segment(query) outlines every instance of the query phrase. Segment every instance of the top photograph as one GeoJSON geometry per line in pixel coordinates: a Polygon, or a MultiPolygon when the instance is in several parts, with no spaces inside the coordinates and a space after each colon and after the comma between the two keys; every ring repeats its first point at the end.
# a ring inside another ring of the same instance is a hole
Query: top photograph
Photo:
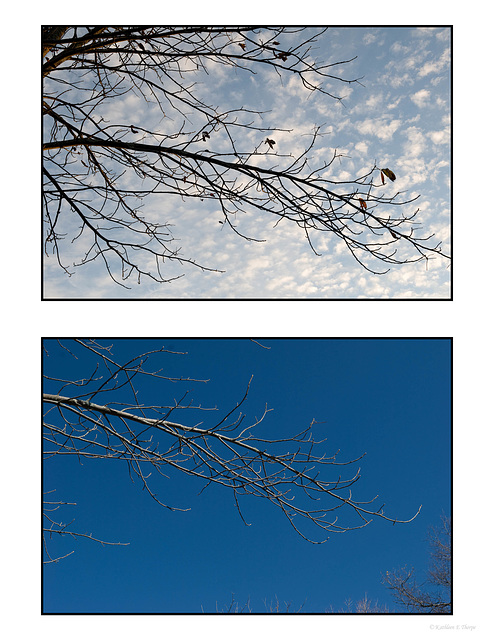
{"type": "Polygon", "coordinates": [[[42,300],[452,300],[451,232],[452,228],[452,26],[309,27],[213,26],[42,26],[42,210],[42,300]]]}

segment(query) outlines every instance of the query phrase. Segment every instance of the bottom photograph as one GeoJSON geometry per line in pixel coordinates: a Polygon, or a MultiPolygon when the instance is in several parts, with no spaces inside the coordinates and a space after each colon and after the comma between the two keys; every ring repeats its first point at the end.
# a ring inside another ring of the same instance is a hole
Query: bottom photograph
{"type": "Polygon", "coordinates": [[[42,614],[260,614],[397,615],[452,614],[451,561],[452,471],[452,338],[109,338],[42,338],[42,614]]]}

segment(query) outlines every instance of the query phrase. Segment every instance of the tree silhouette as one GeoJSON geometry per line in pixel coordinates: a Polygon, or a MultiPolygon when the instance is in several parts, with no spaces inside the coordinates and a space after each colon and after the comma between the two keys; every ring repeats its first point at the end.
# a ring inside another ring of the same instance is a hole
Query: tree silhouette
{"type": "MultiPolygon", "coordinates": [[[[259,416],[248,423],[241,409],[248,395],[252,378],[237,404],[218,418],[213,409],[190,401],[187,389],[177,400],[177,384],[191,383],[192,378],[175,378],[160,371],[169,363],[164,359],[180,356],[163,348],[135,355],[126,362],[116,360],[109,345],[86,339],[44,341],[44,465],[55,456],[69,456],[82,460],[118,460],[127,466],[131,479],[137,479],[150,497],[160,505],[171,510],[189,510],[163,501],[150,486],[150,475],[185,474],[197,479],[203,491],[211,485],[218,485],[229,489],[240,517],[247,524],[241,509],[241,498],[250,495],[266,500],[283,513],[291,527],[308,542],[324,543],[331,534],[365,527],[376,517],[394,523],[410,522],[417,514],[405,521],[385,515],[383,506],[375,506],[375,499],[363,501],[353,498],[353,488],[360,478],[360,469],[354,469],[346,475],[345,470],[353,467],[365,454],[353,460],[338,461],[338,453],[328,454],[322,441],[315,436],[319,425],[314,421],[294,435],[275,438],[260,426],[270,410],[266,405],[259,416]],[[157,403],[144,405],[138,398],[151,377],[164,388],[156,391],[157,403]],[[84,366],[50,365],[50,358],[63,354],[73,362],[84,360],[84,366]],[[177,414],[190,415],[190,419],[171,420],[177,414]],[[197,418],[206,415],[204,425],[197,418]],[[167,388],[173,382],[175,392],[167,388]]],[[[52,510],[65,504],[46,501],[44,542],[55,535],[93,535],[76,533],[66,525],[52,517],[52,510]]],[[[56,561],[50,555],[46,546],[49,561],[56,561]]],[[[54,490],[47,486],[46,493],[54,490]]]]}
{"type": "Polygon", "coordinates": [[[312,235],[331,232],[363,267],[374,274],[387,272],[390,265],[405,264],[444,254],[430,234],[419,235],[418,211],[404,207],[416,199],[403,199],[399,191],[386,196],[385,176],[395,175],[391,169],[371,165],[367,172],[343,183],[332,178],[332,165],[340,156],[336,149],[325,162],[313,165],[312,152],[322,132],[316,126],[302,152],[290,156],[277,151],[277,133],[290,131],[265,122],[263,112],[246,108],[225,109],[215,104],[214,90],[206,98],[194,80],[214,65],[223,65],[236,73],[255,74],[257,69],[268,68],[281,77],[296,77],[305,89],[327,100],[343,100],[333,86],[358,83],[360,78],[346,79],[338,71],[350,61],[320,62],[313,58],[313,47],[324,30],[288,27],[47,27],[42,28],[44,89],[43,94],[44,141],[43,198],[46,255],[53,253],[64,272],[93,261],[103,261],[110,277],[123,287],[146,276],[158,282],[169,282],[183,275],[168,275],[166,265],[189,263],[205,271],[218,271],[213,264],[201,264],[183,252],[173,235],[173,222],[145,211],[145,198],[158,195],[176,203],[214,200],[219,208],[219,223],[248,241],[263,242],[244,229],[243,213],[256,210],[278,222],[283,218],[300,227],[315,254],[312,235]],[[152,128],[118,120],[114,106],[131,97],[137,114],[159,109],[162,117],[158,126],[152,128]],[[80,258],[70,266],[64,257],[67,247],[78,248],[80,258]]]}
{"type": "Polygon", "coordinates": [[[452,566],[451,519],[443,515],[441,527],[432,527],[429,533],[430,557],[430,566],[426,582],[418,584],[416,580],[414,568],[405,567],[399,570],[387,572],[382,580],[392,592],[395,600],[406,610],[410,612],[443,614],[452,612],[452,587],[451,580],[452,566]]]}

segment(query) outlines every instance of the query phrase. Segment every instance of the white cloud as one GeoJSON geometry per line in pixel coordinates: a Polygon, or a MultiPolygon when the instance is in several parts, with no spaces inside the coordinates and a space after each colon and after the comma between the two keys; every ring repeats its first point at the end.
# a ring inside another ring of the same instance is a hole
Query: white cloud
{"type": "Polygon", "coordinates": [[[417,106],[421,108],[425,106],[429,103],[430,95],[430,90],[422,89],[410,96],[410,98],[417,106]]]}
{"type": "Polygon", "coordinates": [[[450,50],[446,49],[439,57],[432,61],[427,62],[419,69],[418,74],[420,78],[430,74],[437,74],[441,72],[450,62],[450,50]]]}
{"type": "Polygon", "coordinates": [[[400,96],[397,99],[392,102],[388,103],[386,107],[389,110],[396,109],[402,101],[404,97],[400,96]]]}
{"type": "Polygon", "coordinates": [[[390,49],[391,53],[395,55],[400,55],[405,54],[409,52],[409,47],[406,46],[399,42],[395,42],[391,45],[390,49]]]}
{"type": "Polygon", "coordinates": [[[387,79],[388,85],[394,89],[397,89],[404,86],[413,84],[413,80],[410,74],[406,72],[402,72],[398,74],[390,74],[387,79]]]}
{"type": "Polygon", "coordinates": [[[450,39],[450,30],[448,29],[444,29],[442,30],[437,32],[436,35],[437,39],[441,41],[449,41],[450,39]]]}
{"type": "Polygon", "coordinates": [[[438,131],[434,131],[427,134],[430,138],[435,144],[450,144],[450,132],[446,129],[438,131]]]}
{"type": "Polygon", "coordinates": [[[356,124],[356,128],[362,135],[372,135],[377,137],[381,140],[390,140],[401,125],[401,120],[396,119],[389,121],[385,118],[370,118],[356,124]]]}
{"type": "Polygon", "coordinates": [[[356,151],[357,151],[362,154],[367,154],[368,150],[368,144],[364,142],[358,142],[355,146],[356,151]]]}
{"type": "Polygon", "coordinates": [[[364,103],[367,110],[371,109],[375,109],[381,105],[383,101],[383,96],[380,92],[369,97],[364,103]]]}
{"type": "Polygon", "coordinates": [[[405,143],[405,149],[408,155],[418,156],[424,151],[425,143],[425,137],[422,131],[417,127],[409,127],[405,132],[408,139],[407,143],[405,143]]]}
{"type": "Polygon", "coordinates": [[[377,35],[374,33],[366,33],[363,38],[363,44],[367,45],[371,44],[375,42],[377,38],[377,35]]]}
{"type": "Polygon", "coordinates": [[[436,62],[428,62],[423,65],[420,69],[418,73],[419,77],[422,77],[433,73],[437,73],[441,68],[443,65],[438,61],[434,61],[436,62]]]}

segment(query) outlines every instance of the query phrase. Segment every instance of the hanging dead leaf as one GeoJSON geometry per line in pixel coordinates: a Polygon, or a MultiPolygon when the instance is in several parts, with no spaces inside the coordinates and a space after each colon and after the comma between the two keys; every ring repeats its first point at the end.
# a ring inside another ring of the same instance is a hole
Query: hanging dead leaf
{"type": "Polygon", "coordinates": [[[391,181],[395,181],[396,179],[396,177],[392,170],[385,168],[386,169],[382,169],[382,171],[391,181]]]}
{"type": "Polygon", "coordinates": [[[362,208],[366,210],[367,209],[367,205],[365,201],[363,199],[359,198],[359,201],[362,208]]]}
{"type": "Polygon", "coordinates": [[[268,138],[265,141],[265,143],[269,145],[270,149],[274,149],[273,148],[276,143],[275,141],[268,138]]]}
{"type": "Polygon", "coordinates": [[[382,171],[380,172],[382,183],[382,185],[385,184],[385,180],[383,172],[382,171]]]}
{"type": "Polygon", "coordinates": [[[238,43],[238,44],[244,51],[246,48],[246,47],[245,43],[238,43]]]}

